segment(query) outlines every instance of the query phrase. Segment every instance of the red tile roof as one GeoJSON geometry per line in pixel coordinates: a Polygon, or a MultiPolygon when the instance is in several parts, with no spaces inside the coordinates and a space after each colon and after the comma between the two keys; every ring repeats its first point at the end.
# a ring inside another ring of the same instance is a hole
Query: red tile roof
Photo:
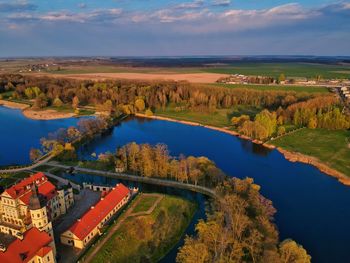
{"type": "Polygon", "coordinates": [[[69,229],[71,232],[81,240],[84,240],[87,235],[107,216],[130,192],[128,188],[122,184],[119,184],[114,188],[92,208],[82,216],[82,218],[72,225],[69,229]]]}
{"type": "Polygon", "coordinates": [[[46,246],[42,248],[36,253],[37,256],[42,257],[46,256],[51,250],[52,252],[52,247],[46,246]]]}
{"type": "Polygon", "coordinates": [[[18,198],[22,201],[27,205],[29,204],[29,200],[31,195],[32,195],[31,185],[35,182],[38,186],[38,192],[43,195],[49,200],[56,195],[56,189],[54,185],[50,182],[48,180],[44,173],[40,172],[38,173],[33,175],[23,180],[17,184],[5,190],[5,192],[9,194],[12,198],[16,199],[18,198]]]}
{"type": "Polygon", "coordinates": [[[18,263],[29,262],[34,256],[39,255],[45,255],[49,252],[48,245],[52,242],[52,238],[45,232],[41,232],[36,228],[34,227],[29,230],[25,232],[23,240],[17,239],[9,245],[5,252],[0,252],[0,263],[18,263]]]}

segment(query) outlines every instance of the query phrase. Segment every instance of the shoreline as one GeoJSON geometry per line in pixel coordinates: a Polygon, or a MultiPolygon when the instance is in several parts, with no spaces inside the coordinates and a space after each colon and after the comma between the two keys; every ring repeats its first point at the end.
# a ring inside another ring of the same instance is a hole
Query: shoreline
{"type": "Polygon", "coordinates": [[[61,112],[51,109],[35,110],[31,109],[30,105],[22,103],[15,102],[4,100],[0,100],[0,106],[1,106],[12,109],[19,109],[26,118],[34,120],[53,120],[69,118],[76,117],[77,115],[73,113],[61,112]]]}
{"type": "Polygon", "coordinates": [[[14,102],[1,99],[0,102],[0,106],[1,106],[12,109],[19,109],[23,111],[24,110],[30,107],[30,105],[22,103],[14,102]]]}
{"type": "Polygon", "coordinates": [[[298,162],[308,164],[313,166],[322,172],[328,175],[337,179],[341,183],[347,186],[350,186],[350,178],[344,174],[336,170],[321,162],[315,157],[310,156],[302,154],[303,153],[293,152],[276,146],[268,143],[264,143],[261,141],[242,135],[237,132],[228,130],[224,128],[214,127],[216,126],[204,125],[196,122],[188,121],[178,120],[167,117],[158,116],[154,115],[150,116],[143,114],[139,113],[135,113],[135,116],[145,118],[158,120],[162,120],[179,123],[192,126],[198,126],[217,131],[221,132],[244,139],[263,146],[270,149],[275,149],[283,155],[285,159],[291,162],[298,162]]]}
{"type": "Polygon", "coordinates": [[[69,118],[76,117],[76,114],[72,113],[60,112],[57,111],[52,109],[41,110],[35,111],[37,110],[28,109],[22,110],[22,114],[27,118],[34,120],[53,120],[64,119],[69,118]]]}

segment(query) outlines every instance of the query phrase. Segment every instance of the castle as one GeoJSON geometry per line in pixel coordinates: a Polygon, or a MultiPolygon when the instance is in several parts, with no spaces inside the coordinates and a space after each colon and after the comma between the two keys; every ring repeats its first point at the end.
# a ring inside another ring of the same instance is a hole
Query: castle
{"type": "MultiPolygon", "coordinates": [[[[56,251],[53,232],[52,221],[64,214],[74,203],[73,190],[70,184],[62,188],[56,188],[47,178],[43,173],[37,173],[23,180],[4,191],[0,196],[0,232],[18,238],[14,243],[22,239],[20,243],[35,242],[35,240],[24,240],[30,238],[30,233],[37,231],[31,229],[36,229],[43,234],[45,242],[45,247],[50,246],[55,256],[56,251]]],[[[0,258],[6,254],[6,247],[0,246],[0,258]]],[[[13,244],[8,247],[10,249],[13,244]]],[[[39,248],[43,249],[44,247],[39,248]]]]}

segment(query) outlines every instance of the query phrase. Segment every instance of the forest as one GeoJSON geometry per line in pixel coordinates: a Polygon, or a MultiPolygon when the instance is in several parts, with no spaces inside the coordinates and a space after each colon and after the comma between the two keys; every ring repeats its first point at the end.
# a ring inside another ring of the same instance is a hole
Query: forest
{"type": "Polygon", "coordinates": [[[247,136],[264,141],[272,137],[284,134],[287,126],[315,128],[338,129],[348,129],[350,125],[350,117],[342,114],[342,106],[337,98],[331,92],[326,94],[273,90],[232,89],[224,87],[214,87],[197,84],[191,84],[187,82],[161,81],[113,80],[98,82],[59,78],[39,77],[16,75],[1,75],[0,80],[0,91],[13,91],[12,95],[13,99],[33,101],[33,107],[39,109],[49,106],[61,107],[63,105],[69,105],[74,109],[86,106],[93,106],[99,111],[133,114],[137,111],[151,115],[158,109],[164,109],[171,106],[177,111],[187,110],[192,112],[211,113],[221,109],[231,109],[237,106],[259,107],[263,110],[254,116],[234,116],[231,121],[232,128],[247,136]]]}
{"type": "Polygon", "coordinates": [[[208,213],[208,217],[206,221],[200,220],[196,226],[197,234],[186,238],[184,246],[180,248],[177,258],[177,262],[182,263],[199,263],[220,262],[224,263],[243,262],[292,263],[307,263],[311,262],[311,258],[303,247],[299,245],[294,241],[289,239],[279,242],[278,231],[272,221],[275,211],[270,200],[266,199],[259,193],[260,187],[253,182],[253,179],[247,178],[243,180],[236,178],[226,180],[218,186],[216,190],[220,197],[215,200],[212,204],[212,212],[208,213]]]}

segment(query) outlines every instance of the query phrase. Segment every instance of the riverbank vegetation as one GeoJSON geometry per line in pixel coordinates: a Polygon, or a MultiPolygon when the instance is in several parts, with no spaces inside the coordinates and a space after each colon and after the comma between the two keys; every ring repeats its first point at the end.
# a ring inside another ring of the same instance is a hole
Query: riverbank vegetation
{"type": "Polygon", "coordinates": [[[54,132],[48,134],[47,138],[41,138],[41,149],[33,148],[31,149],[29,154],[32,161],[35,161],[39,159],[45,154],[50,154],[56,157],[56,160],[63,161],[71,161],[76,159],[76,146],[81,144],[92,139],[99,134],[103,134],[105,132],[109,129],[113,127],[118,117],[108,118],[104,118],[101,117],[97,118],[93,118],[81,119],[78,123],[76,127],[61,128],[54,132]]]}
{"type": "Polygon", "coordinates": [[[248,179],[242,180],[236,178],[225,181],[217,187],[217,193],[219,196],[212,204],[212,210],[208,215],[207,221],[200,220],[196,227],[197,233],[195,236],[187,237],[184,245],[180,250],[177,256],[177,262],[182,263],[231,262],[255,262],[306,263],[311,262],[311,258],[303,247],[291,240],[286,240],[279,243],[278,232],[272,221],[273,216],[275,212],[271,202],[260,195],[259,191],[260,187],[253,183],[253,179],[248,179]]]}
{"type": "Polygon", "coordinates": [[[116,150],[116,153],[111,153],[109,152],[99,155],[96,161],[81,162],[81,166],[85,168],[91,168],[103,170],[108,170],[122,172],[147,177],[153,177],[174,180],[181,182],[190,183],[196,185],[200,185],[213,188],[225,178],[224,174],[220,169],[216,167],[215,163],[205,157],[196,157],[190,156],[186,157],[182,155],[176,157],[170,156],[167,146],[163,144],[158,144],[154,146],[147,144],[141,144],[139,145],[133,142],[122,147],[116,150]]]}
{"type": "Polygon", "coordinates": [[[350,131],[346,130],[330,131],[326,129],[303,129],[287,136],[279,138],[270,142],[271,144],[293,152],[298,152],[310,156],[314,156],[327,165],[349,176],[350,176],[350,131]]]}
{"type": "Polygon", "coordinates": [[[62,107],[70,107],[74,109],[81,107],[93,107],[99,111],[118,114],[123,113],[128,115],[138,112],[191,121],[223,128],[233,130],[247,137],[265,142],[273,138],[286,135],[289,131],[305,127],[310,129],[323,128],[330,130],[330,134],[335,130],[345,130],[350,128],[350,116],[343,114],[343,105],[332,93],[324,93],[300,92],[281,90],[260,90],[239,88],[235,89],[231,88],[171,81],[152,81],[120,80],[92,81],[68,79],[14,75],[2,75],[2,89],[13,92],[13,96],[20,99],[31,98],[39,104],[43,99],[47,102],[46,106],[52,107],[53,103],[62,107]]]}
{"type": "MultiPolygon", "coordinates": [[[[155,208],[149,215],[133,216],[127,218],[113,235],[103,246],[94,257],[92,262],[96,263],[109,262],[157,262],[168,253],[171,248],[178,242],[189,224],[196,210],[196,204],[183,198],[173,196],[165,195],[155,208]]],[[[143,200],[141,195],[141,199],[138,205],[142,207],[149,207],[149,199],[143,200]]],[[[141,212],[134,209],[130,212],[141,212]]]]}

